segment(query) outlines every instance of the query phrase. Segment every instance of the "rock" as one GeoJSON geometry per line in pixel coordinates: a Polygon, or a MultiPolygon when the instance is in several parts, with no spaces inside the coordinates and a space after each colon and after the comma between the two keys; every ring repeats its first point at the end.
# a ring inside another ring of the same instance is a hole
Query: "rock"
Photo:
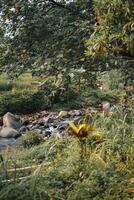
{"type": "Polygon", "coordinates": [[[53,124],[53,127],[56,128],[57,128],[58,124],[53,124]]]}
{"type": "Polygon", "coordinates": [[[39,120],[38,123],[40,126],[44,126],[44,124],[43,120],[39,120]]]}
{"type": "Polygon", "coordinates": [[[68,126],[66,125],[62,125],[57,128],[59,129],[57,130],[62,131],[66,130],[68,126]]]}
{"type": "Polygon", "coordinates": [[[34,124],[28,124],[30,125],[26,126],[29,130],[32,129],[33,125],[34,124]]]}
{"type": "Polygon", "coordinates": [[[49,116],[47,117],[45,117],[44,116],[43,121],[45,124],[48,123],[53,123],[54,119],[49,116]]]}
{"type": "Polygon", "coordinates": [[[29,125],[30,121],[29,123],[29,120],[24,120],[23,125],[25,126],[29,125]]]}
{"type": "Polygon", "coordinates": [[[50,137],[52,133],[50,132],[52,131],[43,131],[42,133],[44,137],[50,137]]]}
{"type": "Polygon", "coordinates": [[[109,112],[110,108],[110,103],[107,101],[103,101],[102,104],[102,110],[105,112],[109,112]]]}
{"type": "Polygon", "coordinates": [[[8,127],[3,127],[0,132],[0,137],[9,138],[16,138],[21,135],[19,132],[12,128],[8,127]]]}
{"type": "Polygon", "coordinates": [[[69,115],[72,116],[81,116],[82,114],[83,113],[79,110],[71,110],[73,111],[69,111],[69,115]]]}
{"type": "Polygon", "coordinates": [[[14,129],[18,129],[23,125],[23,121],[18,117],[17,117],[11,113],[9,112],[7,112],[3,117],[3,127],[9,127],[14,129]]]}
{"type": "Polygon", "coordinates": [[[37,125],[38,123],[38,121],[36,120],[32,122],[33,125],[37,125]]]}
{"type": "Polygon", "coordinates": [[[49,128],[49,124],[45,124],[43,127],[44,129],[48,129],[49,128]]]}
{"type": "Polygon", "coordinates": [[[49,115],[49,112],[47,111],[43,111],[39,114],[41,114],[41,117],[45,117],[49,115]]]}
{"type": "Polygon", "coordinates": [[[19,130],[19,132],[24,134],[26,132],[30,130],[28,127],[24,126],[22,126],[19,130]]]}
{"type": "Polygon", "coordinates": [[[37,124],[33,126],[32,125],[31,130],[39,129],[40,126],[37,124]]]}
{"type": "Polygon", "coordinates": [[[58,115],[59,118],[64,118],[69,116],[69,113],[66,111],[60,111],[58,115]]]}

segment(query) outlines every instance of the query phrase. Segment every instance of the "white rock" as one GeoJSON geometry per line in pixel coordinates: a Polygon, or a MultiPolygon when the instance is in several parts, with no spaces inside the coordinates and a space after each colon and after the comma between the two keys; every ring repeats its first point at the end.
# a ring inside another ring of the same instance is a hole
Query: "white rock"
{"type": "Polygon", "coordinates": [[[65,118],[63,117],[68,117],[68,112],[66,111],[60,111],[58,115],[58,117],[65,118]]]}
{"type": "Polygon", "coordinates": [[[13,138],[19,135],[19,132],[12,128],[8,127],[3,127],[0,132],[0,137],[9,138],[13,138]]]}
{"type": "Polygon", "coordinates": [[[19,117],[16,117],[16,116],[9,112],[7,112],[3,117],[3,127],[9,127],[14,129],[18,129],[22,126],[23,122],[19,117]]]}
{"type": "Polygon", "coordinates": [[[103,101],[102,104],[102,110],[105,112],[109,112],[110,108],[110,103],[107,101],[103,101]]]}

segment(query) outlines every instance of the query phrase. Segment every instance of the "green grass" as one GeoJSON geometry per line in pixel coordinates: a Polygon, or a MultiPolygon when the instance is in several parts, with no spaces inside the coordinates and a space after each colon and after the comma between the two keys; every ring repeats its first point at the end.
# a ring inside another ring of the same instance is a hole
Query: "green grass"
{"type": "Polygon", "coordinates": [[[1,75],[0,78],[0,94],[1,92],[0,99],[0,116],[2,116],[7,112],[11,112],[15,114],[24,114],[33,113],[41,110],[42,109],[46,109],[48,106],[48,99],[45,95],[45,92],[43,91],[39,91],[38,86],[38,82],[42,80],[41,78],[35,77],[31,77],[33,76],[29,73],[21,75],[17,78],[11,79],[5,74],[1,75]]]}
{"type": "Polygon", "coordinates": [[[115,112],[104,117],[100,112],[93,116],[89,112],[82,120],[92,124],[95,130],[97,130],[101,133],[102,137],[101,139],[97,141],[91,136],[87,139],[87,153],[82,163],[81,164],[80,153],[81,149],[77,138],[70,137],[64,138],[51,138],[41,144],[28,149],[21,148],[19,147],[15,149],[9,148],[1,153],[2,154],[4,161],[1,165],[1,171],[3,175],[2,180],[6,178],[4,173],[5,171],[2,167],[4,164],[8,168],[17,168],[34,165],[40,165],[28,172],[17,172],[15,178],[13,173],[7,173],[8,178],[14,178],[13,183],[1,183],[0,198],[2,200],[22,200],[24,199],[29,200],[33,199],[38,200],[90,200],[130,200],[133,196],[132,189],[134,184],[129,180],[133,178],[134,168],[133,164],[134,162],[134,122],[133,113],[115,112]],[[28,176],[27,178],[21,181],[17,179],[22,176],[28,176]]]}
{"type": "MultiPolygon", "coordinates": [[[[80,88],[76,85],[76,80],[72,80],[69,86],[69,91],[68,95],[64,89],[64,80],[57,80],[57,78],[53,76],[50,76],[46,78],[38,77],[34,77],[29,73],[23,74],[17,78],[11,80],[6,74],[0,75],[0,94],[1,92],[0,101],[0,115],[2,115],[10,110],[11,112],[15,112],[20,114],[24,114],[27,109],[26,105],[22,106],[22,103],[25,102],[24,99],[29,99],[30,94],[34,94],[40,90],[44,93],[44,101],[39,107],[38,105],[32,109],[32,104],[34,103],[31,98],[28,104],[30,108],[28,112],[40,111],[40,108],[45,109],[57,110],[66,109],[66,110],[83,108],[91,106],[98,107],[102,101],[108,101],[111,103],[123,103],[130,99],[130,102],[132,97],[127,95],[124,89],[124,81],[121,72],[116,70],[112,70],[101,74],[98,74],[98,78],[97,82],[103,87],[101,88],[93,88],[86,85],[86,80],[81,80],[82,82],[80,88]],[[44,82],[44,86],[40,87],[38,85],[39,82],[44,82]],[[14,106],[17,105],[17,108],[14,106]]],[[[37,101],[37,98],[34,100],[37,101]]]]}
{"type": "Polygon", "coordinates": [[[2,74],[0,77],[0,91],[10,91],[14,90],[13,91],[25,90],[29,91],[27,90],[32,90],[37,91],[37,85],[32,84],[36,81],[39,81],[39,78],[35,77],[33,78],[30,73],[25,73],[27,74],[24,74],[18,77],[19,78],[9,79],[11,78],[6,75],[7,74],[2,74]]]}

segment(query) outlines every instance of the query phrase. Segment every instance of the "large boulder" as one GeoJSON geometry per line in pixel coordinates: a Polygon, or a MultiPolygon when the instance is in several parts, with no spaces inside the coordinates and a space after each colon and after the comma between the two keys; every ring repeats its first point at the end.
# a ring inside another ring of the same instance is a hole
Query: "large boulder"
{"type": "Polygon", "coordinates": [[[16,138],[21,135],[20,134],[17,130],[16,130],[12,128],[8,127],[3,127],[0,131],[0,137],[9,138],[16,138]]]}
{"type": "Polygon", "coordinates": [[[9,112],[7,112],[3,117],[3,127],[9,127],[14,129],[18,129],[23,125],[23,121],[18,117],[17,117],[11,113],[9,112]]]}

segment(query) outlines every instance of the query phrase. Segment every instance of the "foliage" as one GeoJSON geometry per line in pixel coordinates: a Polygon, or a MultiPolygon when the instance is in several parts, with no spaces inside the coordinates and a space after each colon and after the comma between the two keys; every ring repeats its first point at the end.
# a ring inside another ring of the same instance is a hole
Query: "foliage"
{"type": "Polygon", "coordinates": [[[14,85],[13,83],[9,82],[5,81],[7,82],[0,82],[0,91],[11,91],[13,89],[14,85]]]}
{"type": "Polygon", "coordinates": [[[7,112],[9,112],[9,111],[13,113],[24,114],[32,113],[40,110],[47,107],[48,106],[47,102],[48,100],[46,99],[45,101],[45,97],[43,92],[37,91],[38,92],[32,91],[34,92],[26,91],[12,91],[5,93],[1,94],[0,99],[0,114],[2,115],[7,112]]]}
{"type": "Polygon", "coordinates": [[[14,2],[10,0],[11,1],[1,0],[1,12],[2,24],[9,36],[9,41],[8,50],[5,55],[3,59],[3,64],[2,68],[5,69],[5,65],[8,65],[7,72],[21,73],[28,68],[34,73],[42,75],[56,75],[60,73],[66,78],[71,69],[79,69],[88,65],[87,61],[83,59],[83,54],[85,49],[84,45],[85,39],[90,34],[90,30],[86,27],[89,27],[91,20],[93,11],[92,8],[92,1],[84,0],[84,2],[78,1],[74,2],[70,2],[64,1],[59,2],[51,0],[40,2],[36,0],[32,1],[21,1],[15,0],[14,2]]]}
{"type": "MultiPolygon", "coordinates": [[[[87,144],[87,148],[86,165],[81,165],[79,154],[80,154],[80,146],[77,139],[72,137],[64,138],[50,138],[42,144],[28,149],[15,149],[2,151],[3,158],[6,159],[6,166],[9,168],[14,168],[14,163],[16,162],[17,167],[28,166],[33,164],[38,165],[36,169],[31,170],[28,174],[28,177],[21,181],[17,179],[22,175],[20,171],[16,176],[15,182],[7,183],[2,183],[0,194],[0,199],[4,200],[11,199],[21,200],[25,198],[27,200],[32,199],[36,199],[40,200],[45,199],[51,199],[58,200],[56,199],[79,200],[92,199],[96,200],[101,199],[119,200],[132,198],[132,193],[131,188],[133,188],[131,180],[133,172],[133,159],[134,126],[133,113],[114,112],[112,115],[102,116],[100,112],[92,116],[90,113],[82,120],[91,123],[94,128],[100,130],[103,135],[102,139],[98,141],[94,141],[93,137],[88,137],[87,144]]],[[[13,174],[8,174],[9,178],[15,175],[13,174]]],[[[24,177],[26,172],[22,172],[24,177]]]]}
{"type": "Polygon", "coordinates": [[[90,125],[86,124],[81,124],[77,126],[72,122],[69,122],[69,126],[71,130],[71,134],[78,137],[78,138],[81,137],[86,137],[93,132],[93,129],[90,125]]]}
{"type": "MultiPolygon", "coordinates": [[[[94,60],[98,60],[98,63],[101,62],[103,63],[99,65],[104,69],[102,70],[112,68],[118,63],[120,67],[124,69],[125,71],[129,72],[128,69],[126,71],[126,65],[130,66],[125,61],[125,65],[120,61],[123,60],[121,59],[130,61],[133,60],[134,51],[133,34],[134,27],[133,14],[133,10],[134,4],[132,0],[124,0],[126,1],[118,0],[119,1],[114,0],[110,1],[106,0],[95,0],[94,3],[94,9],[97,21],[95,25],[94,26],[94,30],[92,34],[87,42],[87,48],[86,55],[94,59],[94,60]],[[108,66],[109,59],[111,59],[109,64],[108,66]],[[107,59],[107,65],[105,65],[106,61],[107,59]]],[[[133,62],[130,67],[133,68],[133,62]]]]}
{"type": "Polygon", "coordinates": [[[33,131],[29,131],[28,133],[23,136],[22,142],[21,142],[23,147],[25,148],[29,148],[35,145],[39,145],[41,142],[41,135],[37,132],[33,131]]]}
{"type": "Polygon", "coordinates": [[[111,97],[111,100],[114,99],[119,102],[122,103],[124,103],[125,99],[126,97],[127,99],[127,95],[125,89],[125,78],[121,72],[120,70],[117,70],[113,69],[115,70],[111,70],[108,72],[106,71],[102,73],[101,72],[99,76],[98,74],[98,81],[100,85],[100,89],[102,94],[107,96],[107,100],[111,101],[110,100],[110,98],[108,98],[108,96],[111,97]]]}
{"type": "MultiPolygon", "coordinates": [[[[50,101],[51,106],[53,109],[58,107],[61,108],[65,107],[69,109],[74,108],[78,108],[82,107],[81,101],[80,92],[76,87],[75,85],[71,85],[71,83],[67,83],[69,82],[62,79],[64,78],[59,76],[57,78],[53,76],[49,76],[49,77],[45,79],[39,87],[39,90],[44,91],[44,93],[48,98],[50,101]]],[[[73,79],[72,81],[74,81],[73,79]]]]}

